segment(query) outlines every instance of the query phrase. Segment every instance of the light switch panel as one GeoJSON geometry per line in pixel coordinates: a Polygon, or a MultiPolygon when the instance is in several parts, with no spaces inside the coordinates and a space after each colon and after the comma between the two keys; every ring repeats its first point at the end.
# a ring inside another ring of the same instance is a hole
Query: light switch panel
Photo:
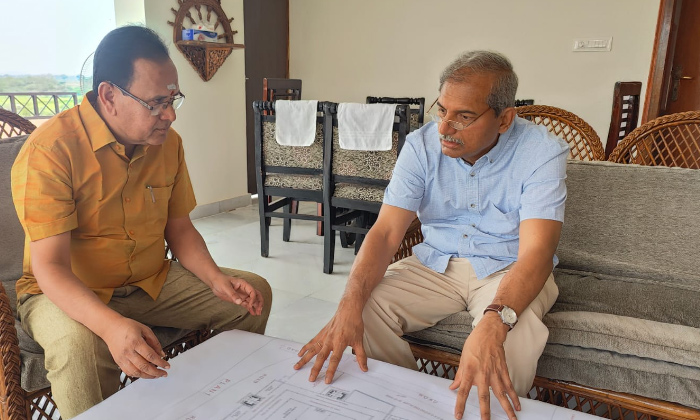
{"type": "Polygon", "coordinates": [[[574,39],[573,48],[573,52],[590,52],[599,51],[597,52],[611,51],[612,43],[612,37],[607,38],[596,38],[578,39],[574,39]]]}

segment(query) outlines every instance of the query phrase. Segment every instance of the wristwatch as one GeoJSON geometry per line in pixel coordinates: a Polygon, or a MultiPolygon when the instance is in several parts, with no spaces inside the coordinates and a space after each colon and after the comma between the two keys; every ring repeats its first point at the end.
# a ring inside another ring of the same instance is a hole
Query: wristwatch
{"type": "Polygon", "coordinates": [[[502,322],[507,325],[511,329],[517,324],[518,318],[516,312],[511,308],[505,305],[491,304],[485,308],[484,313],[491,311],[497,312],[501,318],[502,322]]]}

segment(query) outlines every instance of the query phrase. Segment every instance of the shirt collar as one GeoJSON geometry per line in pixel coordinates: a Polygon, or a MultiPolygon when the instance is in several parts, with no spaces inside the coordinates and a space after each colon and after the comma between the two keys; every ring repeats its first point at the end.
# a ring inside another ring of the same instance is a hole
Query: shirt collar
{"type": "Polygon", "coordinates": [[[503,150],[506,144],[509,140],[513,130],[515,123],[515,119],[510,125],[506,132],[499,134],[499,136],[496,145],[483,156],[492,164],[499,156],[503,150]]]}
{"type": "Polygon", "coordinates": [[[115,143],[116,139],[102,118],[97,112],[90,101],[90,98],[94,98],[94,94],[91,90],[84,97],[79,107],[79,113],[89,140],[92,146],[92,150],[96,151],[105,146],[111,143],[115,143]]]}

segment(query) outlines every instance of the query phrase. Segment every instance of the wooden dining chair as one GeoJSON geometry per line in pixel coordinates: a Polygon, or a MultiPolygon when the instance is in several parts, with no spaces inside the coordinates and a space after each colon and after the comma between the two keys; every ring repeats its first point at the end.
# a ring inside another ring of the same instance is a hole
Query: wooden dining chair
{"type": "Polygon", "coordinates": [[[700,169],[700,111],[690,111],[658,117],[635,129],[620,142],[607,159],[612,162],[637,164],[651,166],[659,166],[680,167],[694,169],[700,169]]]}
{"type": "Polygon", "coordinates": [[[324,210],[324,273],[331,274],[333,269],[335,246],[335,232],[349,232],[357,234],[356,249],[361,245],[362,239],[371,226],[367,217],[368,214],[378,214],[382,204],[384,191],[389,182],[399,153],[404,143],[408,128],[408,119],[409,111],[407,105],[396,105],[392,139],[392,149],[385,151],[347,150],[340,147],[338,131],[338,104],[326,103],[324,107],[324,125],[325,149],[323,169],[324,190],[323,194],[324,210]],[[354,220],[360,221],[350,225],[349,222],[354,220]]]}
{"type": "MultiPolygon", "coordinates": [[[[292,219],[323,221],[323,215],[300,214],[293,209],[293,203],[301,201],[311,201],[319,204],[323,202],[323,179],[324,139],[322,117],[318,116],[315,140],[310,146],[297,147],[279,145],[276,140],[276,116],[274,112],[274,103],[257,101],[253,103],[254,112],[255,158],[256,176],[260,222],[261,256],[269,257],[269,228],[272,218],[283,218],[283,241],[288,242],[290,237],[292,219]],[[277,197],[273,202],[271,197],[277,197]]],[[[323,102],[318,102],[319,113],[323,111],[323,102]]]]}
{"type": "Polygon", "coordinates": [[[410,110],[409,125],[409,133],[423,126],[425,115],[425,97],[417,97],[413,98],[405,97],[398,98],[394,97],[381,97],[367,96],[366,101],[367,104],[379,103],[386,104],[391,104],[408,105],[410,110]]]}
{"type": "Polygon", "coordinates": [[[610,155],[619,142],[637,127],[639,113],[641,86],[642,82],[616,82],[614,90],[611,120],[605,150],[605,159],[608,159],[610,155]]]}
{"type": "Polygon", "coordinates": [[[518,116],[527,119],[536,124],[545,126],[550,132],[567,141],[570,148],[569,159],[582,160],[604,160],[604,150],[599,137],[593,128],[581,118],[570,112],[556,107],[543,105],[528,105],[515,108],[518,116]]]}
{"type": "Polygon", "coordinates": [[[302,80],[298,79],[274,78],[263,78],[263,101],[288,100],[301,100],[302,80]]]}

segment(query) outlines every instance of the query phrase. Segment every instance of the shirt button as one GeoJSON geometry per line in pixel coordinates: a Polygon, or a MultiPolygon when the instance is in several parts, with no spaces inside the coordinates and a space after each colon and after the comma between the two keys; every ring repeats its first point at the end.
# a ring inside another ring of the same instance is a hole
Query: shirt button
{"type": "Polygon", "coordinates": [[[133,230],[129,230],[129,234],[132,235],[134,235],[135,232],[133,230]]]}
{"type": "Polygon", "coordinates": [[[471,208],[475,208],[477,206],[473,203],[471,204],[470,205],[471,208]]]}
{"type": "Polygon", "coordinates": [[[128,196],[126,199],[125,197],[125,202],[128,203],[130,203],[131,200],[128,196]]]}
{"type": "Polygon", "coordinates": [[[464,238],[468,238],[468,235],[466,234],[463,235],[464,238]]]}
{"type": "Polygon", "coordinates": [[[476,225],[475,224],[471,224],[471,227],[475,228],[476,225]]]}
{"type": "Polygon", "coordinates": [[[469,174],[471,175],[469,176],[474,177],[475,175],[475,173],[473,172],[469,174]]]}

